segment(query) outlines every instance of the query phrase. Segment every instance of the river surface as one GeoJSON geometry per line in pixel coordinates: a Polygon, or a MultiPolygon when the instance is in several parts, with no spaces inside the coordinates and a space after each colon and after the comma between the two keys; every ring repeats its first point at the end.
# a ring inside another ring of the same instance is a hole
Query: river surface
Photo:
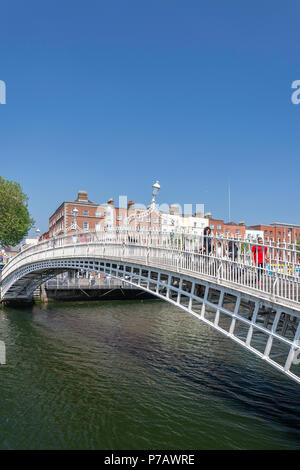
{"type": "Polygon", "coordinates": [[[104,449],[108,450],[167,449],[300,449],[300,389],[298,385],[192,316],[162,301],[124,301],[120,302],[92,302],[54,303],[29,307],[25,310],[7,308],[0,310],[0,339],[5,341],[7,350],[7,365],[0,367],[0,449],[104,449]]]}

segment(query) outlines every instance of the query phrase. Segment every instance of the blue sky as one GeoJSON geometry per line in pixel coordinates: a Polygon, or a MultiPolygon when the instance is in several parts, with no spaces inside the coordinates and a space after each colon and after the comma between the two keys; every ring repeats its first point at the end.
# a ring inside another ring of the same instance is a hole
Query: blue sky
{"type": "Polygon", "coordinates": [[[126,195],[137,202],[146,203],[151,200],[151,185],[157,179],[162,183],[158,203],[201,203],[218,218],[228,219],[227,184],[231,184],[231,219],[252,224],[279,221],[300,224],[299,197],[300,106],[291,103],[292,82],[300,78],[300,2],[168,0],[46,1],[29,0],[5,2],[1,7],[0,50],[0,79],[7,83],[7,105],[0,105],[0,136],[1,176],[18,181],[29,198],[29,209],[41,231],[47,230],[49,216],[62,201],[75,199],[78,189],[86,190],[91,200],[101,203],[112,197],[117,200],[119,195],[126,195]]]}

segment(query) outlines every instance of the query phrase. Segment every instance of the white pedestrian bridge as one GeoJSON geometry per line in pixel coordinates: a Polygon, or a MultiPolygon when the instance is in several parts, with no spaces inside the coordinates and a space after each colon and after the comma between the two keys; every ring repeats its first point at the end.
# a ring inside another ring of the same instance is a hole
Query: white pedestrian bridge
{"type": "Polygon", "coordinates": [[[157,297],[182,309],[242,346],[300,384],[300,267],[299,263],[300,247],[286,243],[276,244],[271,242],[260,245],[241,239],[237,240],[219,237],[203,237],[173,233],[111,232],[78,233],[46,240],[28,248],[16,255],[2,271],[0,281],[2,302],[13,300],[24,301],[32,298],[33,292],[39,285],[63,272],[74,270],[92,271],[105,274],[152,293],[157,297]],[[262,266],[258,264],[259,258],[254,261],[255,250],[262,250],[267,258],[262,266]]]}

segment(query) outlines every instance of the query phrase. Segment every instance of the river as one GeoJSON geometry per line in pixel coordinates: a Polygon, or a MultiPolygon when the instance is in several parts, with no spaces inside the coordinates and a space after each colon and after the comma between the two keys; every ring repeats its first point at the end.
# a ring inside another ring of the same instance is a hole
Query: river
{"type": "Polygon", "coordinates": [[[300,415],[299,386],[250,353],[190,315],[162,301],[144,301],[51,303],[31,306],[23,310],[5,307],[0,312],[0,339],[6,342],[7,364],[0,367],[0,449],[105,449],[109,450],[170,449],[300,449],[300,415]]]}

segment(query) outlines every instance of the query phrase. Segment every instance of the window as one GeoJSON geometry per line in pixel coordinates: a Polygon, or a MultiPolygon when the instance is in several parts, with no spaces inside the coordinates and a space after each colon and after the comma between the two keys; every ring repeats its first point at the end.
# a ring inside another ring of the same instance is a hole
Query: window
{"type": "Polygon", "coordinates": [[[150,220],[150,217],[147,217],[146,219],[146,223],[147,221],[149,224],[150,220]]]}
{"type": "Polygon", "coordinates": [[[141,216],[139,216],[139,221],[142,222],[143,221],[143,217],[141,216]]]}
{"type": "Polygon", "coordinates": [[[158,223],[158,218],[154,218],[154,223],[158,224],[156,223],[158,223]]]}
{"type": "Polygon", "coordinates": [[[270,236],[273,236],[273,232],[271,230],[270,232],[270,236]]]}
{"type": "Polygon", "coordinates": [[[117,215],[117,220],[120,220],[118,221],[122,220],[122,216],[121,215],[117,215]]]}
{"type": "Polygon", "coordinates": [[[98,221],[95,225],[95,229],[96,231],[100,231],[100,224],[98,221]]]}
{"type": "Polygon", "coordinates": [[[84,210],[84,216],[88,216],[89,214],[88,215],[88,210],[84,210]]]}
{"type": "Polygon", "coordinates": [[[212,229],[214,229],[214,224],[211,224],[210,227],[212,229]]]}
{"type": "Polygon", "coordinates": [[[221,230],[221,225],[219,223],[217,226],[218,231],[219,230],[221,230]]]}
{"type": "Polygon", "coordinates": [[[226,234],[229,234],[229,229],[227,229],[225,230],[226,234]]]}
{"type": "Polygon", "coordinates": [[[97,211],[99,212],[96,212],[96,217],[101,217],[101,212],[97,211]]]}
{"type": "Polygon", "coordinates": [[[89,223],[88,222],[84,222],[83,224],[83,228],[86,230],[90,229],[89,228],[89,223]]]}
{"type": "Polygon", "coordinates": [[[194,227],[197,227],[197,222],[194,222],[194,227]]]}
{"type": "Polygon", "coordinates": [[[239,234],[240,232],[240,230],[238,229],[236,229],[236,234],[239,234]]]}

